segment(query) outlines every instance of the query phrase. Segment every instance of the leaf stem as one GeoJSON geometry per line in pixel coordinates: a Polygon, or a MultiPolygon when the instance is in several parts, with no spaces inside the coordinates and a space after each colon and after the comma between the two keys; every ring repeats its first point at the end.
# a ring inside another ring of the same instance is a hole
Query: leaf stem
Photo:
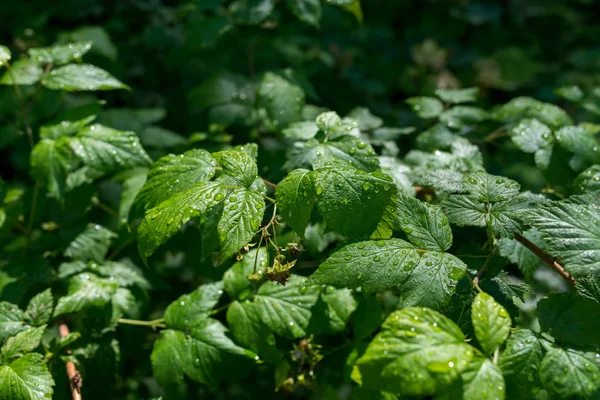
{"type": "Polygon", "coordinates": [[[35,216],[36,209],[41,185],[41,180],[37,179],[35,182],[34,190],[32,200],[31,208],[29,216],[27,229],[26,244],[25,249],[28,250],[30,246],[33,228],[33,224],[35,216]]]}
{"type": "Polygon", "coordinates": [[[157,329],[155,328],[164,328],[168,327],[164,323],[164,319],[158,319],[150,321],[135,320],[131,319],[119,318],[117,321],[118,323],[123,324],[141,326],[146,326],[150,327],[155,330],[157,329]]]}
{"type": "Polygon", "coordinates": [[[471,281],[473,285],[479,292],[483,292],[479,286],[479,283],[482,277],[486,271],[490,259],[488,258],[484,263],[480,270],[478,272],[477,276],[471,281]]]}
{"type": "Polygon", "coordinates": [[[96,199],[93,203],[95,206],[103,210],[113,217],[118,218],[119,216],[118,212],[107,205],[103,203],[96,199]]]}
{"type": "MultiPolygon", "coordinates": [[[[483,292],[478,285],[478,283],[474,283],[476,282],[471,278],[466,270],[465,269],[464,273],[467,278],[473,287],[474,287],[481,293],[483,292]]],[[[462,316],[462,311],[461,314],[462,316]]]]}
{"type": "MultiPolygon", "coordinates": [[[[73,400],[82,400],[81,391],[81,386],[82,380],[80,375],[73,361],[67,361],[65,365],[68,378],[69,378],[71,391],[73,400]]],[[[64,320],[60,322],[58,328],[60,337],[63,338],[69,335],[69,328],[64,320]]],[[[67,349],[67,354],[71,354],[71,351],[67,349]]]]}
{"type": "Polygon", "coordinates": [[[228,308],[231,304],[232,303],[229,303],[217,309],[211,311],[210,316],[217,314],[222,311],[228,308]]]}
{"type": "Polygon", "coordinates": [[[520,243],[533,253],[539,258],[547,265],[559,274],[571,287],[577,293],[577,289],[575,283],[575,279],[565,270],[563,266],[558,263],[555,258],[551,256],[544,251],[528,239],[516,231],[514,234],[514,238],[520,243]]]}
{"type": "Polygon", "coordinates": [[[503,125],[491,132],[488,136],[484,138],[484,142],[490,142],[500,137],[508,135],[509,133],[507,130],[507,125],[503,125]]]}
{"type": "Polygon", "coordinates": [[[560,200],[565,199],[565,197],[563,194],[548,186],[544,189],[541,190],[541,193],[548,194],[552,194],[559,198],[560,200]]]}
{"type": "Polygon", "coordinates": [[[258,253],[259,253],[262,242],[264,236],[261,234],[257,248],[257,250],[254,263],[253,274],[256,274],[257,272],[258,253]]]}
{"type": "Polygon", "coordinates": [[[267,201],[268,200],[274,204],[276,204],[276,200],[273,199],[265,195],[263,195],[263,199],[264,197],[267,201]]]}
{"type": "Polygon", "coordinates": [[[276,188],[277,186],[277,185],[263,178],[261,178],[265,184],[273,188],[276,188]]]}
{"type": "Polygon", "coordinates": [[[498,365],[499,355],[499,349],[496,349],[496,350],[493,355],[493,363],[494,365],[498,365]]]}

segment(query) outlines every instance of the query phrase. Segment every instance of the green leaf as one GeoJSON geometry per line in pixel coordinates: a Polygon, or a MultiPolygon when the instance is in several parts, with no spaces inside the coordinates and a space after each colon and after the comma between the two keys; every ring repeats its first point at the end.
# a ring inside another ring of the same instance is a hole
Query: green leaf
{"type": "Polygon", "coordinates": [[[154,375],[161,386],[180,385],[183,381],[184,374],[197,382],[207,384],[213,384],[221,380],[229,367],[242,357],[255,357],[254,354],[236,345],[226,335],[227,330],[220,322],[206,317],[201,321],[186,335],[179,331],[168,329],[161,331],[159,338],[155,342],[151,358],[154,375]]]}
{"type": "Polygon", "coordinates": [[[501,201],[488,205],[480,201],[483,197],[477,198],[473,196],[457,195],[453,195],[443,201],[442,205],[446,212],[447,217],[449,221],[460,226],[486,226],[489,221],[493,233],[502,237],[512,237],[514,233],[523,231],[522,221],[526,219],[532,207],[538,206],[541,201],[538,197],[522,195],[515,196],[506,201],[501,201]]]}
{"type": "Polygon", "coordinates": [[[68,149],[59,142],[47,139],[43,139],[36,144],[31,153],[30,161],[31,165],[31,172],[32,176],[45,182],[47,189],[54,198],[60,198],[65,186],[66,172],[70,165],[70,153],[68,149]]]}
{"type": "Polygon", "coordinates": [[[354,339],[359,340],[366,338],[379,328],[384,316],[382,307],[376,296],[369,295],[367,296],[363,296],[358,303],[357,307],[352,316],[354,339]]]}
{"type": "Polygon", "coordinates": [[[584,93],[580,87],[576,85],[570,86],[563,86],[554,90],[555,94],[563,98],[573,102],[577,102],[583,100],[584,96],[584,93]]]}
{"type": "Polygon", "coordinates": [[[79,59],[90,50],[92,46],[92,42],[76,42],[63,45],[58,45],[42,48],[32,48],[28,49],[28,53],[31,58],[36,60],[40,63],[47,64],[53,64],[54,66],[58,66],[70,63],[79,59]]]}
{"type": "Polygon", "coordinates": [[[96,119],[96,115],[92,115],[82,119],[75,121],[61,121],[61,123],[53,125],[47,125],[40,127],[40,137],[43,139],[57,139],[64,136],[72,136],[78,132],[90,123],[96,119]]]}
{"type": "Polygon", "coordinates": [[[363,15],[360,0],[326,0],[327,4],[330,4],[342,8],[346,11],[354,15],[357,21],[361,24],[363,23],[363,15]]]}
{"type": "Polygon", "coordinates": [[[189,360],[186,364],[184,371],[191,379],[197,382],[214,385],[214,383],[221,381],[228,372],[232,366],[239,362],[242,357],[256,359],[255,354],[238,346],[226,335],[227,331],[226,327],[220,322],[210,318],[202,320],[191,332],[188,340],[189,346],[188,354],[189,360]]]}
{"type": "Polygon", "coordinates": [[[319,130],[318,126],[314,122],[310,121],[299,121],[290,123],[287,128],[283,129],[282,132],[283,137],[293,140],[307,140],[312,138],[316,135],[319,130]]]}
{"type": "Polygon", "coordinates": [[[424,119],[433,118],[440,116],[444,109],[443,103],[437,99],[433,97],[411,97],[406,100],[406,103],[410,105],[412,109],[419,117],[424,119]]]}
{"type": "Polygon", "coordinates": [[[339,164],[331,163],[317,169],[314,173],[315,192],[317,196],[317,205],[319,212],[324,218],[328,226],[343,235],[356,237],[370,235],[376,230],[388,207],[393,205],[397,189],[390,177],[378,172],[368,173],[339,164]]]}
{"type": "Polygon", "coordinates": [[[546,354],[542,362],[540,369],[540,375],[543,387],[551,393],[555,394],[560,398],[589,398],[589,396],[600,388],[600,380],[597,379],[600,374],[600,366],[598,365],[597,358],[594,353],[587,353],[571,349],[559,349],[551,348],[546,354]]]}
{"type": "Polygon", "coordinates": [[[2,347],[2,357],[6,360],[21,356],[24,354],[32,351],[39,346],[43,334],[46,328],[46,324],[35,328],[28,328],[7,339],[7,340],[2,347]]]}
{"type": "Polygon", "coordinates": [[[97,224],[89,223],[83,232],[80,233],[68,246],[64,253],[65,256],[75,260],[89,261],[90,260],[99,262],[104,259],[110,247],[112,240],[117,237],[117,234],[97,224]]]}
{"type": "Polygon", "coordinates": [[[241,24],[255,25],[260,23],[270,15],[274,7],[274,0],[236,0],[228,7],[235,22],[241,24]]]}
{"type": "Polygon", "coordinates": [[[4,399],[19,400],[45,400],[52,397],[53,392],[52,388],[55,384],[42,355],[37,353],[29,353],[7,365],[0,366],[0,398],[4,399]]]}
{"type": "Polygon", "coordinates": [[[579,174],[575,181],[573,185],[577,192],[582,193],[589,192],[596,193],[600,193],[600,165],[596,164],[587,169],[579,174]]]}
{"type": "Polygon", "coordinates": [[[515,302],[515,299],[519,299],[524,302],[525,302],[535,297],[535,293],[530,285],[503,272],[501,272],[490,280],[494,282],[498,289],[506,298],[515,302]]]}
{"type": "Polygon", "coordinates": [[[328,140],[333,140],[345,136],[353,136],[357,137],[361,135],[358,129],[358,123],[351,119],[341,119],[337,113],[331,111],[320,114],[316,119],[315,122],[317,126],[323,133],[328,140]]]}
{"type": "Polygon", "coordinates": [[[260,320],[258,309],[256,304],[249,302],[242,302],[234,301],[229,305],[226,316],[227,323],[235,340],[243,346],[255,352],[262,358],[268,361],[276,361],[279,357],[275,344],[275,337],[260,320]]]}
{"type": "Polygon", "coordinates": [[[27,327],[24,321],[25,315],[23,311],[16,305],[4,301],[0,303],[0,341],[14,335],[23,330],[27,327]]]}
{"type": "Polygon", "coordinates": [[[555,293],[539,301],[537,309],[540,326],[542,330],[551,334],[558,342],[583,347],[600,347],[600,335],[597,334],[600,330],[600,305],[593,300],[568,293],[555,293]]]}
{"type": "MultiPolygon", "coordinates": [[[[356,107],[348,113],[347,117],[352,119],[358,122],[359,128],[362,131],[370,131],[379,128],[383,125],[383,120],[377,116],[372,114],[368,108],[362,107],[356,107]]],[[[379,132],[381,134],[386,130],[390,130],[399,134],[405,134],[402,129],[396,128],[383,128],[384,130],[379,132]]]]}
{"type": "Polygon", "coordinates": [[[555,128],[567,125],[572,125],[572,120],[566,112],[560,108],[552,104],[544,103],[529,97],[518,97],[499,107],[492,112],[492,116],[494,119],[506,122],[514,120],[518,120],[524,118],[534,118],[545,124],[555,128]]]}
{"type": "Polygon", "coordinates": [[[401,287],[401,303],[405,306],[420,306],[438,309],[446,305],[449,301],[455,289],[458,280],[462,278],[466,269],[466,265],[459,259],[451,254],[440,252],[430,251],[422,255],[419,262],[412,271],[408,280],[403,283],[401,287]]]}
{"type": "Polygon", "coordinates": [[[116,61],[118,52],[116,47],[108,34],[104,28],[96,26],[84,26],[73,31],[59,35],[61,40],[74,41],[90,41],[94,44],[91,52],[105,57],[114,62],[116,61]]]}
{"type": "Polygon", "coordinates": [[[600,303],[600,276],[587,276],[589,277],[580,278],[575,281],[576,288],[579,295],[586,298],[593,300],[600,303]]]}
{"type": "Polygon", "coordinates": [[[537,150],[534,154],[534,160],[538,168],[542,170],[546,170],[549,166],[551,161],[554,145],[552,144],[544,148],[537,150]]]}
{"type": "Polygon", "coordinates": [[[268,116],[272,124],[277,127],[284,127],[291,123],[301,119],[301,111],[305,101],[305,94],[301,87],[292,82],[282,75],[267,71],[264,75],[258,90],[259,105],[265,108],[268,116]]]}
{"type": "Polygon", "coordinates": [[[223,278],[224,289],[230,297],[240,300],[246,299],[253,292],[253,286],[247,276],[254,273],[255,266],[257,274],[262,274],[265,267],[269,265],[269,256],[267,247],[261,247],[256,249],[252,249],[244,255],[244,258],[236,263],[224,273],[223,278]]]}
{"type": "Polygon", "coordinates": [[[456,129],[461,129],[467,126],[474,125],[487,119],[488,117],[488,113],[482,109],[470,106],[465,106],[457,105],[443,112],[439,117],[440,121],[449,127],[456,129]]]}
{"type": "Polygon", "coordinates": [[[127,264],[124,259],[124,262],[116,262],[106,261],[99,265],[91,263],[89,270],[118,283],[121,287],[132,286],[136,286],[143,289],[150,289],[150,284],[141,271],[134,265],[129,262],[127,264]]]}
{"type": "Polygon", "coordinates": [[[320,0],[286,0],[287,6],[298,19],[304,22],[312,25],[316,27],[319,27],[321,16],[321,7],[320,0]]]}
{"type": "Polygon", "coordinates": [[[293,171],[282,181],[277,186],[275,193],[275,198],[281,215],[288,225],[302,237],[310,219],[315,194],[314,189],[313,176],[310,171],[302,169],[298,169],[293,171]]]}
{"type": "Polygon", "coordinates": [[[207,151],[200,149],[193,149],[179,155],[170,154],[159,159],[153,163],[148,173],[148,177],[146,182],[136,198],[135,205],[147,210],[161,203],[171,197],[190,188],[199,182],[207,181],[214,176],[216,161],[207,151]]]}
{"type": "Polygon", "coordinates": [[[228,190],[222,185],[215,182],[200,182],[186,190],[171,197],[148,211],[138,230],[138,248],[140,255],[144,261],[161,245],[178,231],[186,223],[191,219],[206,213],[225,198],[228,190]]]}
{"type": "Polygon", "coordinates": [[[72,313],[91,307],[97,307],[102,306],[110,302],[112,297],[116,291],[118,287],[117,283],[109,280],[100,278],[94,274],[82,273],[69,279],[69,286],[67,295],[59,298],[54,311],[54,316],[72,313]]]}
{"type": "Polygon", "coordinates": [[[120,224],[126,224],[129,218],[130,212],[136,198],[146,182],[149,169],[144,167],[136,167],[114,177],[115,181],[122,181],[122,189],[120,197],[119,208],[118,212],[120,224]]]}
{"type": "Polygon", "coordinates": [[[506,340],[509,334],[511,326],[511,320],[505,308],[495,302],[494,298],[486,293],[479,293],[473,301],[471,315],[475,335],[483,351],[486,355],[490,355],[500,347],[506,340]]]}
{"type": "Polygon", "coordinates": [[[479,88],[475,87],[470,88],[460,89],[442,89],[436,90],[435,94],[443,101],[447,103],[458,104],[463,103],[472,102],[476,101],[479,94],[479,88]]]}
{"type": "Polygon", "coordinates": [[[537,197],[524,195],[519,195],[509,200],[492,204],[490,208],[490,214],[492,230],[497,236],[504,237],[513,237],[514,232],[521,232],[525,229],[522,223],[525,220],[531,209],[538,207],[543,200],[537,197]]]}
{"type": "Polygon", "coordinates": [[[580,196],[572,196],[570,200],[551,203],[531,210],[528,222],[540,231],[544,240],[548,244],[547,252],[558,260],[565,270],[576,278],[600,273],[600,225],[589,221],[600,221],[600,207],[580,196]],[[583,204],[571,200],[583,199],[583,204]]]}
{"type": "Polygon", "coordinates": [[[203,81],[201,85],[193,89],[190,93],[188,97],[193,106],[200,110],[213,107],[217,111],[219,106],[226,108],[232,106],[239,109],[242,114],[250,113],[250,107],[255,103],[255,89],[243,75],[234,74],[224,71],[203,81]]]}
{"type": "Polygon", "coordinates": [[[29,59],[20,59],[12,63],[10,70],[5,72],[0,79],[0,85],[32,85],[38,82],[41,78],[43,74],[43,69],[35,60],[29,59]]]}
{"type": "MultiPolygon", "coordinates": [[[[498,243],[498,248],[501,256],[508,258],[512,263],[517,264],[519,268],[524,274],[527,279],[531,278],[534,271],[540,264],[540,260],[534,253],[529,250],[519,242],[514,239],[505,238],[501,238],[498,243]]],[[[532,229],[522,233],[524,236],[543,250],[546,248],[545,244],[541,238],[540,232],[535,229],[532,229]]]]}
{"type": "Polygon", "coordinates": [[[98,67],[88,64],[69,64],[53,70],[42,80],[42,85],[47,88],[53,90],[58,90],[70,92],[77,91],[117,90],[122,89],[131,90],[128,86],[121,82],[104,70],[98,67]]]}
{"type": "Polygon", "coordinates": [[[285,287],[273,282],[267,282],[260,287],[254,299],[260,319],[266,326],[277,334],[292,339],[301,338],[305,336],[311,315],[311,309],[317,301],[322,287],[311,286],[307,286],[306,278],[296,275],[292,275],[285,287]]]}
{"type": "Polygon", "coordinates": [[[318,268],[309,278],[308,284],[326,284],[341,287],[354,288],[361,287],[368,292],[380,292],[389,288],[399,287],[405,283],[415,267],[419,262],[419,256],[415,248],[404,240],[394,239],[361,242],[348,245],[335,252],[324,262],[318,268]]]}
{"type": "Polygon", "coordinates": [[[165,312],[164,317],[166,325],[170,328],[182,330],[188,330],[193,328],[209,316],[213,308],[218,302],[223,292],[223,281],[212,283],[199,286],[196,290],[189,294],[182,295],[168,306],[165,312]]]}
{"type": "Polygon", "coordinates": [[[462,373],[463,387],[463,400],[478,400],[487,397],[500,400],[505,399],[505,382],[501,370],[490,360],[482,357],[478,357],[473,359],[462,373]]]}
{"type": "Polygon", "coordinates": [[[257,166],[253,158],[245,152],[233,150],[229,150],[212,154],[223,169],[223,173],[229,176],[244,187],[249,188],[255,180],[257,178],[258,172],[257,166]]]}
{"type": "Polygon", "coordinates": [[[184,373],[189,357],[189,350],[186,335],[182,332],[169,329],[161,330],[158,338],[154,343],[151,358],[153,374],[160,385],[164,386],[175,385],[179,385],[183,383],[184,373]]]}
{"type": "Polygon", "coordinates": [[[53,303],[53,298],[51,289],[49,289],[37,294],[31,299],[25,311],[24,318],[28,323],[34,326],[39,326],[45,324],[50,320],[54,306],[53,303]]]}
{"type": "Polygon", "coordinates": [[[575,171],[580,171],[586,168],[591,164],[600,164],[600,144],[596,138],[596,132],[582,125],[576,126],[565,126],[556,132],[556,139],[560,146],[573,153],[574,157],[570,160],[569,164],[575,171]]]}
{"type": "Polygon", "coordinates": [[[412,307],[393,312],[382,325],[382,330],[369,345],[364,355],[357,361],[353,377],[366,388],[388,391],[398,394],[410,396],[420,396],[431,395],[438,392],[460,377],[461,372],[466,369],[476,350],[464,342],[465,338],[461,331],[450,319],[430,309],[412,307]]]}
{"type": "Polygon", "coordinates": [[[0,66],[6,61],[7,61],[11,59],[11,51],[5,46],[0,45],[0,66]]]}
{"type": "Polygon", "coordinates": [[[150,166],[152,161],[142,147],[137,136],[132,132],[116,130],[97,124],[86,127],[79,131],[75,137],[65,138],[74,153],[81,161],[85,166],[104,173],[109,173],[121,171],[124,169],[136,167],[140,166],[145,167],[150,166]]]}
{"type": "Polygon", "coordinates": [[[552,133],[549,127],[535,119],[525,119],[520,121],[520,123],[512,129],[512,140],[519,149],[527,153],[534,153],[550,145],[553,138],[552,133]]]}
{"type": "Polygon", "coordinates": [[[532,389],[539,381],[539,369],[544,353],[543,347],[538,339],[532,331],[525,329],[518,329],[512,332],[506,344],[506,349],[502,353],[499,360],[499,365],[506,381],[507,393],[509,399],[530,399],[532,389]]]}
{"type": "Polygon", "coordinates": [[[222,215],[218,225],[218,231],[221,250],[221,259],[224,260],[236,254],[244,246],[250,241],[257,231],[262,220],[265,209],[265,203],[262,196],[259,192],[242,188],[238,188],[232,190],[225,202],[222,215]]]}
{"type": "Polygon", "coordinates": [[[465,175],[462,182],[465,191],[476,197],[480,202],[491,203],[508,200],[519,194],[520,186],[518,183],[510,179],[504,177],[491,175],[484,172],[472,172],[465,175]]]}
{"type": "Polygon", "coordinates": [[[414,198],[401,194],[399,198],[397,216],[398,223],[406,234],[409,240],[416,246],[422,249],[446,251],[452,246],[452,232],[446,216],[440,207],[431,204],[422,202],[414,198]]]}
{"type": "Polygon", "coordinates": [[[306,167],[311,167],[315,164],[327,160],[335,160],[345,162],[351,164],[356,168],[368,171],[376,171],[379,167],[379,163],[378,158],[372,147],[364,141],[358,140],[352,136],[343,136],[325,143],[320,143],[315,139],[311,139],[306,142],[297,142],[287,151],[287,160],[284,165],[284,169],[290,169],[306,167]]]}
{"type": "Polygon", "coordinates": [[[319,299],[313,308],[310,322],[307,330],[312,334],[332,334],[339,333],[344,331],[351,315],[357,307],[357,303],[350,289],[336,289],[332,286],[328,286],[323,290],[319,299]]]}

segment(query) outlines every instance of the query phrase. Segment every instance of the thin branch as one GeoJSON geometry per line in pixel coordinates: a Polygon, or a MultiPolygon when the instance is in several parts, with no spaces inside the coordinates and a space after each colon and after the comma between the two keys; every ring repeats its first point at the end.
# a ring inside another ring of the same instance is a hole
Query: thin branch
{"type": "MultiPolygon", "coordinates": [[[[82,380],[80,375],[73,361],[66,361],[66,369],[67,375],[69,379],[72,396],[72,400],[82,400],[81,391],[81,386],[82,380]]],[[[63,338],[69,335],[69,328],[63,320],[58,327],[60,337],[63,338]]],[[[70,350],[66,350],[67,353],[70,354],[70,350]]]]}
{"type": "Polygon", "coordinates": [[[277,187],[277,185],[263,178],[262,177],[263,182],[267,185],[272,187],[275,188],[277,187]]]}
{"type": "Polygon", "coordinates": [[[479,286],[479,283],[481,279],[487,270],[488,262],[489,264],[490,259],[488,258],[484,263],[480,270],[479,270],[477,275],[471,282],[474,287],[480,292],[483,292],[479,286]]]}
{"type": "Polygon", "coordinates": [[[106,259],[107,260],[112,260],[119,254],[128,246],[135,241],[135,235],[134,237],[130,237],[130,238],[123,242],[123,244],[112,252],[106,259]]]}
{"type": "Polygon", "coordinates": [[[490,142],[500,137],[508,135],[509,133],[507,130],[506,124],[498,128],[492,132],[486,137],[484,138],[484,142],[490,142]]]}
{"type": "Polygon", "coordinates": [[[575,279],[557,262],[555,258],[549,255],[528,239],[519,233],[517,231],[514,235],[515,239],[532,252],[539,258],[547,265],[559,274],[562,278],[566,280],[568,284],[572,287],[575,292],[578,292],[575,283],[575,279]]]}
{"type": "Polygon", "coordinates": [[[145,326],[150,327],[155,330],[158,328],[166,328],[166,325],[164,323],[164,319],[159,319],[150,321],[146,321],[129,319],[119,318],[117,321],[118,323],[123,324],[141,326],[145,326]]]}
{"type": "Polygon", "coordinates": [[[36,211],[37,203],[38,198],[42,183],[38,178],[35,183],[34,190],[29,218],[28,222],[26,240],[26,245],[25,249],[28,250],[30,246],[33,230],[33,225],[36,211]]]}

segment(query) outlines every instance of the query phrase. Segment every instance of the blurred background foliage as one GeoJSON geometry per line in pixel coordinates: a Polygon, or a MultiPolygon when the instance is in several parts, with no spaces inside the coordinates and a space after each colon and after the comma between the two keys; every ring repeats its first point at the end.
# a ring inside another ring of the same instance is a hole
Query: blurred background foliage
{"type": "MultiPolygon", "coordinates": [[[[488,108],[522,95],[561,105],[577,121],[597,122],[600,110],[600,23],[600,2],[593,0],[367,0],[323,0],[315,10],[297,9],[295,0],[193,0],[54,0],[0,1],[0,42],[12,49],[14,62],[30,48],[77,41],[95,42],[85,60],[106,70],[131,87],[132,91],[69,93],[41,89],[28,116],[34,132],[42,124],[98,113],[101,124],[137,132],[152,158],[198,146],[214,152],[227,144],[260,143],[259,174],[276,182],[284,176],[286,142],[276,139],[287,122],[313,119],[324,108],[346,115],[357,106],[366,107],[391,127],[415,127],[420,132],[433,124],[419,119],[405,101],[407,97],[432,95],[439,88],[480,87],[479,107],[488,108]]],[[[125,328],[119,333],[120,353],[110,340],[89,352],[103,355],[102,369],[94,356],[85,379],[87,398],[141,398],[158,392],[148,363],[153,335],[142,336],[138,328],[125,328]]],[[[197,231],[185,230],[160,254],[152,268],[153,294],[147,301],[145,314],[158,319],[169,302],[207,280],[220,278],[224,270],[198,264],[197,231]]],[[[0,174],[4,180],[31,186],[29,175],[29,146],[16,117],[19,105],[12,86],[0,86],[0,174]]],[[[500,143],[483,141],[498,127],[484,124],[476,128],[488,171],[520,180],[524,188],[538,191],[547,186],[547,179],[533,166],[530,155],[504,151],[515,146],[509,141],[500,143]]],[[[44,227],[45,245],[70,241],[74,235],[68,229],[55,236],[52,221],[94,221],[119,231],[116,247],[121,256],[129,256],[141,266],[132,237],[125,224],[116,226],[105,210],[68,208],[55,208],[44,227]]],[[[283,396],[273,392],[272,380],[259,373],[211,390],[190,382],[189,398],[266,398],[283,396]]],[[[297,397],[337,398],[347,376],[347,351],[330,354],[318,367],[318,390],[300,390],[297,397]]],[[[2,274],[2,297],[18,303],[44,285],[48,277],[32,273],[27,266],[14,264],[2,274]],[[29,271],[31,279],[10,288],[13,271],[29,271]]],[[[85,185],[69,195],[78,198],[87,197],[118,210],[120,185],[108,180],[101,183],[99,193],[85,185]]],[[[321,254],[337,237],[316,225],[304,244],[309,255],[321,254]]],[[[558,187],[574,182],[575,171],[550,169],[558,187]]],[[[398,145],[401,157],[414,145],[414,137],[403,136],[398,145]]],[[[65,398],[64,387],[56,387],[56,398],[65,398]]],[[[34,87],[23,87],[25,97],[33,96],[34,87]]],[[[21,205],[26,211],[30,197],[21,205]]],[[[86,333],[85,326],[73,327],[86,333]]]]}

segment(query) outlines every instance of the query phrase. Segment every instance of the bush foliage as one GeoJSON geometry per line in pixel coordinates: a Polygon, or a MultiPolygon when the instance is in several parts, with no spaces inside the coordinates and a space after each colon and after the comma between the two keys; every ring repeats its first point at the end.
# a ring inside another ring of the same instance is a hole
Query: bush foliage
{"type": "Polygon", "coordinates": [[[26,4],[3,1],[0,54],[0,188],[0,399],[280,398],[343,399],[600,399],[600,94],[597,4],[592,0],[465,1],[267,0],[122,1],[83,0],[51,3],[34,0],[26,4]]]}

